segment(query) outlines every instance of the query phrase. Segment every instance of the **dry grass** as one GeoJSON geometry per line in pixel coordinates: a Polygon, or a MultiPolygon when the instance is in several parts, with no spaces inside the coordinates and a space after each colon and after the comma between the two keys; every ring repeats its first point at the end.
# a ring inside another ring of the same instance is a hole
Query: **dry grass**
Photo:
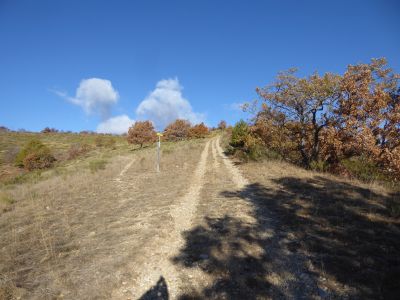
{"type": "MultiPolygon", "coordinates": [[[[399,294],[397,281],[400,274],[398,253],[400,238],[399,220],[393,215],[399,196],[378,185],[368,185],[301,169],[283,162],[271,162],[240,164],[240,169],[250,183],[243,188],[238,189],[230,172],[212,146],[209,150],[204,184],[191,228],[183,233],[184,245],[171,259],[175,264],[183,283],[180,296],[214,299],[339,298],[390,298],[399,294]]],[[[180,201],[191,185],[191,178],[204,146],[205,140],[193,140],[177,143],[163,143],[161,173],[155,173],[156,150],[152,147],[135,150],[122,146],[115,150],[95,152],[42,173],[39,179],[1,187],[1,201],[7,208],[0,211],[0,298],[20,297],[24,299],[111,299],[114,290],[122,290],[124,299],[129,297],[129,291],[142,283],[137,281],[139,273],[144,274],[151,258],[161,255],[159,247],[168,247],[172,229],[175,225],[171,211],[178,211],[180,201]],[[98,160],[108,161],[105,166],[92,173],[89,163],[98,160]]],[[[143,296],[157,294],[168,295],[169,274],[160,274],[160,280],[143,296]]]]}
{"type": "Polygon", "coordinates": [[[107,136],[91,134],[57,133],[37,133],[15,132],[0,132],[0,185],[5,184],[11,184],[30,181],[32,176],[36,181],[38,178],[25,170],[14,166],[14,160],[19,150],[23,148],[30,140],[37,139],[44,143],[51,151],[57,160],[55,168],[63,168],[75,163],[76,160],[86,159],[88,157],[96,157],[100,155],[115,155],[119,153],[125,153],[130,147],[127,143],[124,137],[118,136],[107,136]],[[70,151],[72,145],[86,145],[89,147],[82,157],[76,156],[73,161],[68,160],[71,158],[70,151]],[[105,147],[95,147],[98,137],[100,137],[105,147]],[[115,141],[115,144],[108,144],[111,140],[115,141]]]}
{"type": "Polygon", "coordinates": [[[126,269],[127,262],[141,260],[140,251],[150,251],[143,246],[147,239],[162,234],[162,230],[170,218],[169,208],[176,198],[180,197],[190,182],[187,173],[191,173],[191,165],[196,163],[204,141],[192,141],[166,146],[170,153],[163,154],[160,175],[155,172],[155,148],[148,148],[131,152],[127,150],[124,155],[105,156],[109,163],[103,168],[92,174],[88,166],[92,158],[75,163],[68,172],[52,175],[35,183],[30,182],[7,187],[7,194],[15,200],[11,210],[0,214],[0,254],[2,258],[0,270],[4,280],[0,281],[0,291],[5,295],[20,296],[24,299],[71,298],[109,298],[112,289],[128,278],[134,276],[134,270],[126,269]],[[135,162],[120,181],[115,180],[125,166],[134,157],[135,162]]]}

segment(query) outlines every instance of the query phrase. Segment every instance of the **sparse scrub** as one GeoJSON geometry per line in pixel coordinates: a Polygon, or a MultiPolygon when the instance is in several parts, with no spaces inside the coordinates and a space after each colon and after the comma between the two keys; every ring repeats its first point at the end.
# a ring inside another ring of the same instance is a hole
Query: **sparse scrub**
{"type": "Polygon", "coordinates": [[[10,206],[14,203],[14,199],[8,194],[0,191],[0,211],[2,211],[4,212],[10,209],[10,206]]]}
{"type": "Polygon", "coordinates": [[[104,170],[106,167],[107,161],[103,159],[98,159],[89,162],[89,168],[92,173],[94,173],[100,170],[104,170]]]}
{"type": "Polygon", "coordinates": [[[12,147],[7,149],[3,155],[2,161],[7,164],[14,164],[15,161],[17,156],[20,151],[20,149],[18,146],[14,146],[12,147]]]}
{"type": "Polygon", "coordinates": [[[83,144],[79,143],[75,143],[71,145],[68,151],[68,159],[74,159],[87,153],[91,150],[91,148],[88,144],[84,143],[83,144]]]}
{"type": "Polygon", "coordinates": [[[116,148],[116,143],[115,139],[111,136],[102,135],[98,135],[95,139],[95,143],[96,147],[102,147],[114,149],[116,148]]]}
{"type": "Polygon", "coordinates": [[[30,171],[36,169],[42,169],[51,167],[56,159],[54,157],[48,147],[38,140],[31,140],[18,154],[15,159],[16,166],[23,167],[30,171]]]}
{"type": "Polygon", "coordinates": [[[14,201],[10,196],[3,193],[1,193],[0,196],[0,202],[6,204],[13,204],[14,202],[14,201]]]}

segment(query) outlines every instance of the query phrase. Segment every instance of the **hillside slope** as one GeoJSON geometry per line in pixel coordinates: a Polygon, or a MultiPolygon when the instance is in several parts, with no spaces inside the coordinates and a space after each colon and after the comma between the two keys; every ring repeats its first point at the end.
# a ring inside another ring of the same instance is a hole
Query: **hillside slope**
{"type": "Polygon", "coordinates": [[[167,144],[163,147],[161,173],[155,173],[155,150],[151,148],[135,151],[126,151],[110,157],[106,168],[93,173],[88,169],[49,178],[36,183],[25,183],[10,191],[15,202],[10,210],[0,214],[1,296],[19,296],[25,299],[60,298],[69,299],[151,299],[206,298],[210,299],[331,298],[390,298],[398,293],[400,232],[398,220],[391,217],[388,205],[396,196],[381,188],[368,186],[302,170],[282,162],[268,162],[237,165],[223,155],[218,136],[210,139],[167,144]]]}

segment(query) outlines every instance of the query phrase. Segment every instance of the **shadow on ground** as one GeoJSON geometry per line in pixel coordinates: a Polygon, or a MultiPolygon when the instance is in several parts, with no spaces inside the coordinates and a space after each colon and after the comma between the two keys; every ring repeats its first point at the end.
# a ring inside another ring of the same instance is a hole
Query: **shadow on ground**
{"type": "Polygon", "coordinates": [[[345,183],[316,176],[310,179],[286,177],[275,180],[277,188],[268,188],[260,184],[252,184],[237,192],[226,191],[222,193],[228,201],[239,197],[252,203],[255,222],[248,223],[227,215],[221,218],[205,218],[205,225],[196,227],[184,234],[186,244],[178,256],[174,258],[174,262],[188,268],[199,268],[212,277],[212,283],[196,295],[192,293],[181,295],[180,299],[257,299],[264,298],[307,299],[311,298],[386,299],[396,299],[400,293],[400,229],[398,220],[392,218],[385,204],[389,201],[394,202],[398,195],[385,196],[377,194],[371,190],[345,183]]]}
{"type": "Polygon", "coordinates": [[[164,277],[161,276],[155,285],[152,287],[144,294],[138,299],[140,300],[168,300],[169,296],[167,284],[164,278],[164,277]]]}

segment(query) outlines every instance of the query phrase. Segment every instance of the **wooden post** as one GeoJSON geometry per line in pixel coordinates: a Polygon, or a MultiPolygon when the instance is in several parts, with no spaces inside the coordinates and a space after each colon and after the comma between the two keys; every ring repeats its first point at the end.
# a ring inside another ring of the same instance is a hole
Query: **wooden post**
{"type": "Polygon", "coordinates": [[[161,133],[157,133],[158,138],[157,147],[157,171],[159,174],[160,170],[160,152],[161,142],[161,138],[162,134],[161,133]]]}

